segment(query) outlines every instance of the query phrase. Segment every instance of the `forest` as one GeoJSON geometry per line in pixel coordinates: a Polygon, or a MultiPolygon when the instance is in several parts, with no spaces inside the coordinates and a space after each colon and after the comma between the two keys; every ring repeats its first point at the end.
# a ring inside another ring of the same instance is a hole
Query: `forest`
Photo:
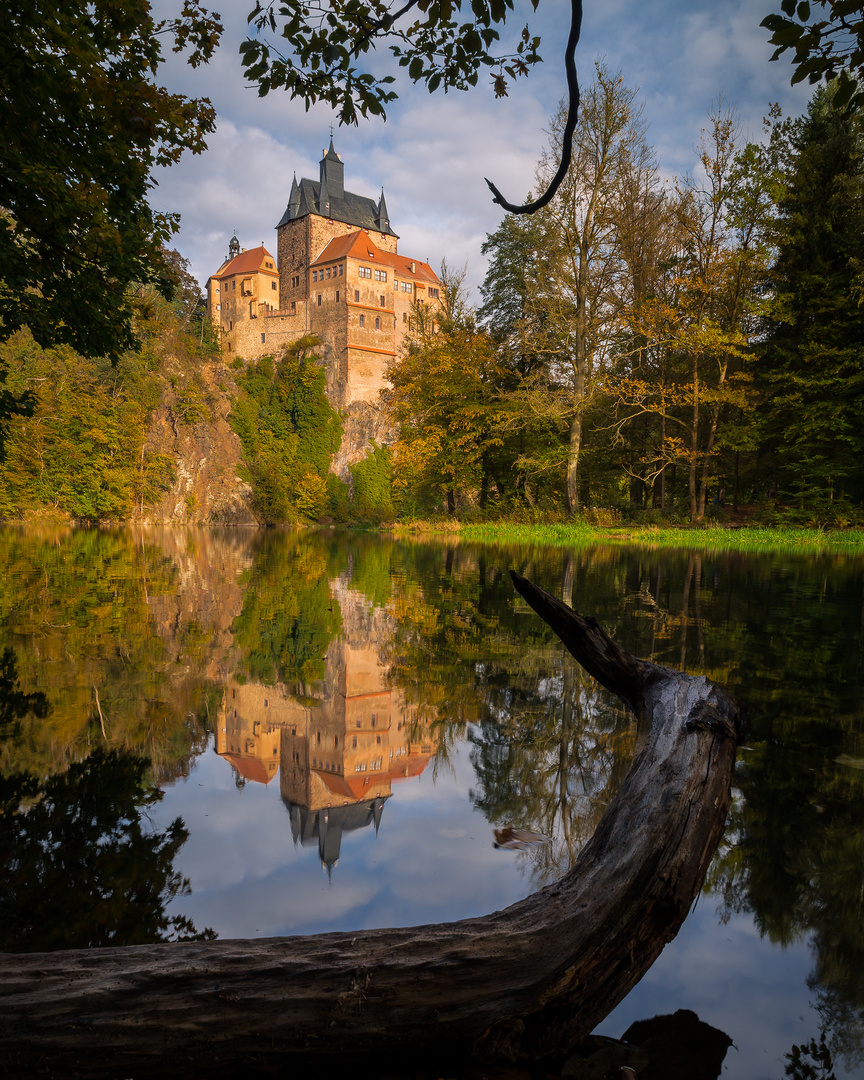
{"type": "MultiPolygon", "coordinates": [[[[554,201],[532,217],[507,216],[482,248],[491,257],[478,310],[469,309],[459,293],[458,274],[448,274],[448,310],[437,333],[420,324],[410,352],[393,366],[391,405],[401,426],[394,457],[394,482],[412,510],[477,508],[493,515],[522,505],[550,514],[589,515],[602,507],[655,520],[695,521],[748,504],[792,520],[846,522],[861,517],[862,479],[857,465],[864,436],[861,413],[862,134],[860,120],[835,104],[835,86],[815,92],[806,115],[791,120],[770,109],[761,143],[742,141],[731,104],[718,103],[709,114],[691,175],[667,182],[647,135],[638,96],[622,79],[598,66],[593,84],[583,93],[570,170],[554,201]]],[[[537,165],[538,188],[544,188],[559,156],[564,110],[552,121],[549,154],[537,165]]]]}
{"type": "MultiPolygon", "coordinates": [[[[650,142],[638,93],[599,63],[582,97],[570,168],[554,199],[533,216],[507,215],[482,246],[489,263],[478,307],[466,298],[461,270],[443,266],[444,306],[433,321],[418,307],[408,345],[391,365],[381,404],[392,436],[340,479],[328,470],[341,436],[342,420],[327,402],[317,341],[305,338],[279,357],[224,366],[206,321],[198,287],[179,254],[167,253],[176,289],[172,300],[148,284],[130,290],[136,340],[118,359],[83,357],[70,345],[39,346],[25,327],[0,345],[4,392],[16,405],[1,423],[0,516],[14,520],[45,512],[82,520],[126,520],[139,515],[172,481],[176,464],[147,441],[152,413],[170,383],[174,426],[207,423],[213,406],[200,377],[203,364],[219,365],[232,394],[230,423],[239,436],[259,519],[266,523],[330,523],[372,526],[419,519],[700,523],[745,514],[749,522],[844,525],[861,523],[864,481],[857,463],[864,448],[861,299],[864,288],[864,145],[861,118],[838,98],[837,83],[816,90],[805,115],[791,119],[770,106],[759,143],[742,139],[732,105],[721,100],[710,109],[689,176],[668,180],[650,142]]],[[[536,171],[537,190],[544,190],[560,158],[566,111],[563,103],[536,171]]]]}

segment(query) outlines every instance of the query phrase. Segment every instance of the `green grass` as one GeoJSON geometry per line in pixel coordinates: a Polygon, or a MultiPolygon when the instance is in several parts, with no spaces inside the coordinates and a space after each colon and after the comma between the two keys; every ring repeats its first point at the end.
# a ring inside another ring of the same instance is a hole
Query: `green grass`
{"type": "Polygon", "coordinates": [[[796,527],[780,528],[747,527],[735,528],[712,527],[688,528],[629,527],[625,526],[599,527],[582,523],[543,525],[500,524],[463,525],[458,535],[465,540],[506,544],[540,544],[552,546],[582,547],[592,544],[636,545],[651,548],[678,548],[704,550],[734,550],[760,552],[777,551],[818,552],[864,552],[864,530],[825,530],[796,527]]]}

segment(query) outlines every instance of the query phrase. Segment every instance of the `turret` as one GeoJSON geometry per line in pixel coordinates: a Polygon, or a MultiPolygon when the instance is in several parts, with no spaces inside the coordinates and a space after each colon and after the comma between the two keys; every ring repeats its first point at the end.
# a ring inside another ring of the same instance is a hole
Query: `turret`
{"type": "Polygon", "coordinates": [[[324,196],[325,189],[329,199],[343,200],[345,196],[344,185],[344,165],[335,151],[331,135],[329,150],[322,154],[322,159],[320,163],[320,201],[323,214],[324,196]]]}
{"type": "Polygon", "coordinates": [[[389,232],[389,216],[384,197],[383,186],[378,204],[376,218],[376,223],[380,232],[385,233],[389,232]]]}

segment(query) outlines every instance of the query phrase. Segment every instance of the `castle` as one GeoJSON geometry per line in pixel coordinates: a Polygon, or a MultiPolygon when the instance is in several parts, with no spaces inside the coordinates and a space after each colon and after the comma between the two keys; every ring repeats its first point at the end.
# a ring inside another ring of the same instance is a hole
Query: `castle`
{"type": "Polygon", "coordinates": [[[331,137],[329,150],[322,154],[319,181],[293,179],[287,208],[277,226],[277,259],[264,246],[243,250],[234,234],[227,259],[208,283],[208,309],[211,320],[219,330],[224,354],[251,360],[280,351],[280,347],[311,333],[321,339],[327,376],[327,396],[332,406],[346,412],[359,402],[374,406],[385,383],[384,371],[399,352],[416,306],[439,303],[440,280],[427,263],[398,254],[398,237],[391,227],[383,192],[378,201],[344,190],[344,164],[334,149],[331,137]]]}

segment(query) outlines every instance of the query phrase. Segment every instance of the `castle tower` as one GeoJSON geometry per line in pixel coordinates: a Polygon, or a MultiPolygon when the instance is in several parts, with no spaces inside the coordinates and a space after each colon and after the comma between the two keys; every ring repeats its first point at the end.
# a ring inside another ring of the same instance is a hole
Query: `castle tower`
{"type": "MultiPolygon", "coordinates": [[[[392,228],[383,187],[377,200],[345,190],[345,167],[330,138],[329,148],[322,152],[318,180],[293,177],[285,210],[277,225],[276,260],[263,246],[247,251],[232,237],[228,260],[210,280],[210,311],[214,324],[220,327],[224,349],[247,360],[278,353],[281,346],[310,333],[321,338],[328,399],[334,407],[347,411],[354,404],[377,407],[387,368],[399,354],[417,304],[438,304],[440,281],[427,263],[398,255],[398,236],[392,228]]],[[[339,468],[363,455],[361,446],[342,462],[340,453],[339,468]]]]}

